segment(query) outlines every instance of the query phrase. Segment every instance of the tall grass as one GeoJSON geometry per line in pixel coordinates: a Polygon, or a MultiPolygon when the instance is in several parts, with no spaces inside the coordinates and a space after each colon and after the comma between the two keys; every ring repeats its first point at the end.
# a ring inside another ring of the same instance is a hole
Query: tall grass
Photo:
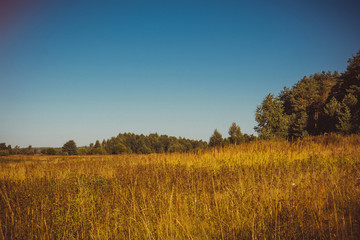
{"type": "Polygon", "coordinates": [[[176,154],[130,155],[106,156],[13,156],[0,158],[0,239],[267,239],[360,239],[360,136],[326,136],[307,139],[291,143],[282,140],[262,141],[192,153],[176,154]]]}

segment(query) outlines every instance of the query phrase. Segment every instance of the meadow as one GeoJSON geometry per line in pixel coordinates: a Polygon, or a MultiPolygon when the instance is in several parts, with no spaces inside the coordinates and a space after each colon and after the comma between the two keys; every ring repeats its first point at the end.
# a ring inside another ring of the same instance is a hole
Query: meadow
{"type": "Polygon", "coordinates": [[[189,153],[134,155],[54,156],[37,155],[33,156],[14,155],[0,158],[0,239],[360,239],[360,135],[344,136],[332,135],[319,137],[310,137],[300,141],[290,142],[283,140],[259,141],[189,153]]]}

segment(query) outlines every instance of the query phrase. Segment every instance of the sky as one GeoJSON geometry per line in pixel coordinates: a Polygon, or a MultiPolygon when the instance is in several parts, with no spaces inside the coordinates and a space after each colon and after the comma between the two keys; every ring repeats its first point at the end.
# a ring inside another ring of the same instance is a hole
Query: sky
{"type": "Polygon", "coordinates": [[[143,134],[155,133],[208,141],[215,128],[226,138],[232,121],[240,126],[243,133],[254,134],[256,108],[268,93],[278,94],[285,86],[290,87],[305,76],[323,71],[345,71],[348,59],[360,50],[360,3],[345,0],[339,1],[217,1],[175,0],[161,1],[61,0],[45,1],[1,0],[0,5],[0,142],[23,147],[60,147],[71,138],[80,146],[110,138],[124,132],[143,134]]]}

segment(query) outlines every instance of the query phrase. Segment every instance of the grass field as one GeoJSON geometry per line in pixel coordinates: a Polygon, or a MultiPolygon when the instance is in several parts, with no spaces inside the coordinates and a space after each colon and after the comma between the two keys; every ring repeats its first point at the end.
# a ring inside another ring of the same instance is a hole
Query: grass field
{"type": "Polygon", "coordinates": [[[193,153],[137,155],[88,156],[12,156],[0,158],[0,239],[360,239],[360,137],[355,135],[345,137],[335,136],[310,138],[292,143],[281,140],[251,142],[236,146],[193,153]]]}

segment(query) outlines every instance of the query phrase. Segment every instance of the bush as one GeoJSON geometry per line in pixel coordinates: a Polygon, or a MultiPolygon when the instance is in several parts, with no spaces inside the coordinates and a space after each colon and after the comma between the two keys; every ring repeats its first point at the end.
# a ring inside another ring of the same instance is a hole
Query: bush
{"type": "Polygon", "coordinates": [[[0,150],[0,156],[8,156],[10,154],[8,150],[0,150]]]}
{"type": "Polygon", "coordinates": [[[56,155],[56,150],[53,148],[47,148],[46,150],[46,154],[51,155],[56,155]]]}

